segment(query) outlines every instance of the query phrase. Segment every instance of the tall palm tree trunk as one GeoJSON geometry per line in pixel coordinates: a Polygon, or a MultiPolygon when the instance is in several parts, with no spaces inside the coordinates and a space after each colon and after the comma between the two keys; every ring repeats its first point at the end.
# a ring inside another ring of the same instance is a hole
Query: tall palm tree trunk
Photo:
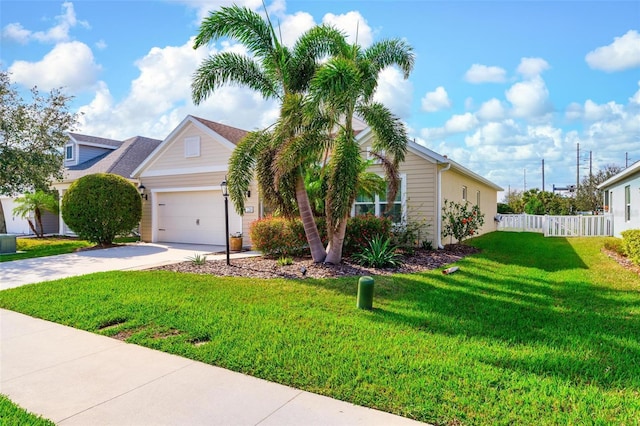
{"type": "Polygon", "coordinates": [[[304,183],[303,177],[300,173],[296,181],[296,198],[301,219],[309,246],[311,252],[312,258],[315,263],[320,263],[324,261],[327,254],[324,247],[318,231],[317,226],[312,211],[308,195],[304,183]]]}
{"type": "Polygon", "coordinates": [[[327,255],[325,259],[325,263],[330,264],[336,265],[341,263],[342,257],[343,246],[346,233],[346,229],[348,218],[348,216],[344,216],[339,222],[337,228],[332,230],[334,231],[330,233],[330,238],[327,249],[327,255]]]}

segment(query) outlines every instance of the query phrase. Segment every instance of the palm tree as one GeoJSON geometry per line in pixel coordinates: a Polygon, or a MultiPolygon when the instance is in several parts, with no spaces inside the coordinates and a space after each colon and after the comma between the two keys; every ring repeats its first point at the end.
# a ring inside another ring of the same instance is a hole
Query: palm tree
{"type": "Polygon", "coordinates": [[[212,55],[201,64],[194,74],[192,84],[192,96],[194,103],[199,104],[221,87],[228,84],[244,86],[255,90],[268,99],[278,99],[281,104],[280,119],[272,128],[250,133],[240,142],[231,157],[228,181],[230,195],[237,211],[241,214],[244,210],[244,198],[255,170],[261,192],[266,202],[275,206],[285,215],[290,216],[299,211],[314,262],[324,261],[326,252],[320,239],[304,184],[303,171],[305,166],[316,160],[322,151],[322,145],[311,143],[320,141],[320,130],[326,127],[323,116],[319,115],[313,120],[301,121],[301,110],[305,93],[321,59],[338,53],[344,46],[344,35],[330,26],[316,26],[302,35],[291,49],[283,45],[277,36],[268,16],[264,19],[250,9],[231,5],[212,13],[204,20],[195,39],[194,49],[223,37],[237,40],[247,48],[249,56],[228,52],[223,52],[212,55]],[[283,152],[282,145],[304,147],[304,155],[297,155],[284,173],[274,173],[274,159],[283,152]]]}
{"type": "Polygon", "coordinates": [[[340,55],[333,56],[317,70],[310,84],[310,102],[306,112],[315,115],[317,110],[321,110],[338,129],[328,142],[327,147],[329,154],[327,181],[326,215],[329,241],[325,263],[340,263],[347,219],[356,196],[360,171],[364,169],[362,157],[352,124],[354,116],[358,115],[370,126],[374,134],[372,152],[380,161],[384,169],[388,185],[388,199],[394,199],[399,184],[398,169],[406,154],[407,138],[405,126],[385,106],[373,100],[380,72],[388,66],[397,65],[407,78],[413,67],[414,55],[410,46],[400,39],[384,40],[364,49],[356,44],[345,46],[340,55]]]}
{"type": "Polygon", "coordinates": [[[17,206],[13,210],[13,214],[23,218],[27,218],[30,229],[39,237],[44,237],[44,230],[42,220],[42,215],[45,210],[58,215],[59,208],[57,199],[50,193],[39,190],[34,193],[27,194],[16,199],[17,206]],[[28,217],[33,211],[37,226],[28,217]]]}

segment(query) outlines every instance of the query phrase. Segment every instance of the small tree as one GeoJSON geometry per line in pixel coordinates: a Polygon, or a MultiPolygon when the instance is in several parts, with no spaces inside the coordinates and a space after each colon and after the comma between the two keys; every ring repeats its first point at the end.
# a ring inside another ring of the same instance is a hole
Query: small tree
{"type": "Polygon", "coordinates": [[[111,245],[116,236],[130,231],[138,225],[141,218],[142,205],[140,196],[135,186],[121,176],[105,173],[99,173],[85,176],[72,183],[62,199],[62,217],[66,224],[80,237],[103,246],[111,245]]]}
{"type": "Polygon", "coordinates": [[[464,239],[473,236],[484,223],[484,214],[481,213],[479,206],[475,205],[469,207],[470,203],[461,204],[445,200],[444,205],[442,209],[443,213],[443,237],[449,236],[455,238],[458,243],[462,243],[464,239]]]}
{"type": "Polygon", "coordinates": [[[33,233],[39,237],[44,237],[44,230],[42,220],[42,216],[43,212],[48,211],[55,214],[58,214],[58,201],[53,194],[42,191],[37,191],[34,193],[25,195],[16,199],[17,206],[13,210],[13,214],[23,218],[27,218],[28,224],[33,233]],[[36,223],[34,224],[29,216],[32,211],[34,214],[36,223]]]}

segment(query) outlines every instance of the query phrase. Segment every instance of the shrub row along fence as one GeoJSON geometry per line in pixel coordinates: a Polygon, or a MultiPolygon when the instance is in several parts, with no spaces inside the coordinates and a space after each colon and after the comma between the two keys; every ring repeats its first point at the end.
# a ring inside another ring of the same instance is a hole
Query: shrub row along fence
{"type": "Polygon", "coordinates": [[[545,237],[600,236],[613,236],[613,221],[611,215],[577,216],[562,216],[540,215],[518,214],[500,214],[495,218],[498,222],[498,231],[523,232],[536,232],[543,233],[545,237]]]}

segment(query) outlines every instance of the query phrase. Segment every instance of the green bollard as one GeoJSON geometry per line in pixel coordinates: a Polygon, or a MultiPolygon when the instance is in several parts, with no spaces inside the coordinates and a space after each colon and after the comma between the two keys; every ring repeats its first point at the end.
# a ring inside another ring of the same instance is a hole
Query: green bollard
{"type": "Polygon", "coordinates": [[[357,302],[357,307],[360,309],[365,309],[372,310],[373,301],[374,285],[374,281],[372,277],[366,276],[361,276],[358,283],[357,302]]]}

